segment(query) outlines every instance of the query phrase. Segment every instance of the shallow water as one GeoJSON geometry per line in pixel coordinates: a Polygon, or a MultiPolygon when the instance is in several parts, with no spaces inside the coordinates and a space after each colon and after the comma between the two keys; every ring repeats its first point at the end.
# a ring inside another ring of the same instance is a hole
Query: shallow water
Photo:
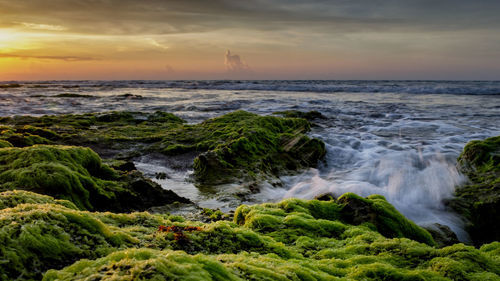
{"type": "Polygon", "coordinates": [[[170,178],[157,181],[165,187],[197,202],[203,207],[220,208],[226,211],[242,203],[274,201],[289,197],[312,198],[320,193],[330,192],[339,195],[345,192],[354,192],[364,196],[375,193],[384,195],[394,206],[409,218],[422,225],[439,223],[450,226],[463,240],[467,239],[459,219],[444,208],[442,201],[452,196],[455,187],[467,180],[455,169],[456,159],[467,142],[500,134],[500,82],[406,81],[142,81],[59,81],[55,82],[23,82],[22,87],[0,89],[0,116],[98,112],[111,110],[150,111],[161,110],[171,112],[193,123],[240,109],[266,115],[279,111],[292,109],[304,111],[317,110],[327,117],[309,133],[327,143],[327,159],[316,169],[311,169],[299,175],[283,177],[281,188],[265,182],[257,194],[249,194],[243,184],[236,183],[213,190],[200,190],[187,180],[190,172],[169,169],[164,163],[146,158],[136,159],[137,167],[151,177],[157,172],[166,172],[170,178]],[[54,97],[63,93],[81,94],[89,97],[67,98],[54,97]]]}

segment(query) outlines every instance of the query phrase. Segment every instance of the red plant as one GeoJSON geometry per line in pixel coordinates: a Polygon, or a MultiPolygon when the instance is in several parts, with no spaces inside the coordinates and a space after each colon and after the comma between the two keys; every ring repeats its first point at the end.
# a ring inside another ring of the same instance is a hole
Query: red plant
{"type": "Polygon", "coordinates": [[[158,232],[170,232],[174,233],[174,238],[176,241],[183,242],[187,242],[187,236],[184,235],[184,231],[190,232],[195,231],[201,231],[202,229],[201,227],[185,226],[187,227],[178,226],[172,225],[174,226],[168,226],[160,225],[158,228],[158,232]]]}

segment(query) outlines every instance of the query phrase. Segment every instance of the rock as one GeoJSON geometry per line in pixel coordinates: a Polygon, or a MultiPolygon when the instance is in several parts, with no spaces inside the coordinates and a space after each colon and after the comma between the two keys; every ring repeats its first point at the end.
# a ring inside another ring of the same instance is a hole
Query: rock
{"type": "Polygon", "coordinates": [[[465,146],[464,150],[458,159],[457,168],[469,178],[469,183],[456,189],[455,197],[447,202],[448,206],[464,217],[468,223],[466,228],[475,246],[480,246],[482,244],[500,240],[500,212],[500,136],[496,136],[482,141],[471,141],[465,146]]]}
{"type": "MultiPolygon", "coordinates": [[[[478,249],[460,243],[440,249],[412,240],[405,236],[398,238],[388,238],[378,233],[374,227],[367,224],[353,225],[341,220],[342,205],[335,201],[287,199],[280,202],[238,207],[233,222],[219,220],[220,211],[207,211],[217,221],[209,223],[187,221],[179,216],[141,212],[123,214],[80,211],[73,203],[25,191],[7,191],[0,194],[0,262],[0,275],[0,280],[105,280],[109,279],[130,280],[182,279],[211,280],[333,280],[340,279],[357,280],[497,280],[500,273],[499,262],[500,242],[485,245],[478,249]]],[[[377,211],[382,196],[363,198],[381,216],[385,211],[377,211]]],[[[346,194],[343,202],[353,202],[360,199],[346,194]]]]}
{"type": "Polygon", "coordinates": [[[122,160],[118,160],[112,159],[110,160],[105,160],[105,163],[109,165],[113,169],[125,172],[129,172],[132,171],[137,170],[134,163],[132,161],[122,160]]]}
{"type": "Polygon", "coordinates": [[[194,175],[197,181],[203,184],[217,184],[229,182],[235,178],[241,178],[255,180],[268,176],[274,177],[292,172],[308,167],[315,167],[320,159],[326,154],[325,144],[321,140],[308,138],[304,133],[309,130],[310,125],[305,119],[287,118],[280,118],[269,116],[262,116],[242,111],[237,111],[217,118],[208,120],[200,124],[195,128],[197,135],[194,140],[197,144],[190,141],[190,146],[206,152],[201,153],[194,161],[194,175]]]}
{"type": "MultiPolygon", "coordinates": [[[[73,115],[45,116],[41,117],[17,116],[10,118],[1,118],[0,123],[16,128],[11,133],[20,134],[17,130],[26,124],[38,129],[25,132],[39,138],[24,143],[8,141],[15,146],[28,146],[38,143],[53,143],[90,147],[104,158],[130,159],[153,153],[162,153],[165,158],[188,156],[191,164],[186,168],[194,168],[194,178],[200,184],[213,184],[226,183],[238,178],[256,181],[296,172],[302,169],[316,166],[318,162],[326,153],[325,145],[322,141],[305,135],[310,129],[311,124],[307,120],[299,118],[285,118],[270,116],[261,116],[243,111],[237,111],[193,125],[172,114],[158,111],[154,113],[126,112],[113,112],[73,115]],[[50,130],[56,137],[45,140],[38,133],[45,135],[50,130]]],[[[318,113],[309,115],[318,117],[318,113]]],[[[24,135],[19,137],[26,139],[24,135]]],[[[131,167],[123,169],[131,170],[131,167]]]]}
{"type": "Polygon", "coordinates": [[[117,196],[117,201],[120,202],[120,206],[127,206],[129,210],[144,210],[150,207],[172,204],[176,202],[181,203],[192,203],[189,199],[179,196],[171,190],[165,190],[158,184],[149,179],[145,178],[139,171],[134,171],[127,173],[124,180],[127,184],[128,189],[134,193],[123,193],[117,196]]]}
{"type": "Polygon", "coordinates": [[[318,195],[314,198],[315,200],[324,201],[335,201],[336,199],[335,195],[332,193],[324,193],[319,195],[318,195]]]}
{"type": "Polygon", "coordinates": [[[76,261],[83,258],[93,259],[109,253],[120,246],[130,246],[138,242],[128,234],[118,228],[105,224],[92,213],[80,211],[71,202],[63,200],[55,200],[50,197],[24,191],[10,191],[0,193],[0,205],[4,205],[4,209],[0,210],[0,260],[9,261],[0,263],[0,280],[40,280],[44,272],[51,268],[59,269],[76,261]]]}
{"type": "Polygon", "coordinates": [[[406,218],[400,213],[381,195],[370,195],[366,199],[352,193],[347,193],[338,198],[337,202],[341,207],[340,214],[340,218],[347,223],[357,225],[362,224],[366,224],[374,226],[378,232],[387,237],[406,237],[424,243],[431,245],[436,245],[430,233],[425,230],[406,218]]]}
{"type": "Polygon", "coordinates": [[[147,179],[139,171],[133,171],[125,174],[118,172],[102,162],[101,158],[89,148],[65,146],[57,146],[42,145],[20,148],[0,149],[0,190],[7,190],[18,189],[31,191],[52,196],[59,199],[67,199],[83,210],[115,211],[120,212],[146,209],[153,206],[163,205],[175,202],[189,202],[189,200],[178,196],[171,191],[165,190],[155,183],[147,179]]]}
{"type": "Polygon", "coordinates": [[[425,227],[424,227],[432,236],[438,247],[443,248],[441,247],[449,246],[454,245],[452,244],[460,243],[456,235],[448,226],[437,223],[435,223],[429,226],[425,227]]]}

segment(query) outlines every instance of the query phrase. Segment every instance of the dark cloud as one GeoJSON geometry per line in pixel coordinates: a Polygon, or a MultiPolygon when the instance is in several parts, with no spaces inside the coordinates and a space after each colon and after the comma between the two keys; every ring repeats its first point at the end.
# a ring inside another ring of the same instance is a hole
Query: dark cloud
{"type": "Polygon", "coordinates": [[[437,1],[425,0],[335,0],[331,1],[321,0],[312,1],[302,0],[254,0],[242,1],[220,0],[102,0],[53,0],[49,1],[37,0],[0,0],[0,8],[2,15],[0,26],[12,26],[14,22],[37,23],[65,26],[71,32],[97,34],[166,34],[210,31],[229,27],[265,30],[283,29],[300,27],[311,28],[325,32],[349,32],[379,30],[445,30],[494,29],[500,27],[499,13],[500,9],[500,0],[441,0],[437,1]]]}

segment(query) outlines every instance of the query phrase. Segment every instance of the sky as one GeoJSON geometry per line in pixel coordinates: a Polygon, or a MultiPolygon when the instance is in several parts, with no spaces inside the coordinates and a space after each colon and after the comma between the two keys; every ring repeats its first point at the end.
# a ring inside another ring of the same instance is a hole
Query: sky
{"type": "Polygon", "coordinates": [[[500,0],[243,0],[0,0],[0,81],[13,80],[112,79],[309,79],[417,79],[500,80],[500,0]]]}

